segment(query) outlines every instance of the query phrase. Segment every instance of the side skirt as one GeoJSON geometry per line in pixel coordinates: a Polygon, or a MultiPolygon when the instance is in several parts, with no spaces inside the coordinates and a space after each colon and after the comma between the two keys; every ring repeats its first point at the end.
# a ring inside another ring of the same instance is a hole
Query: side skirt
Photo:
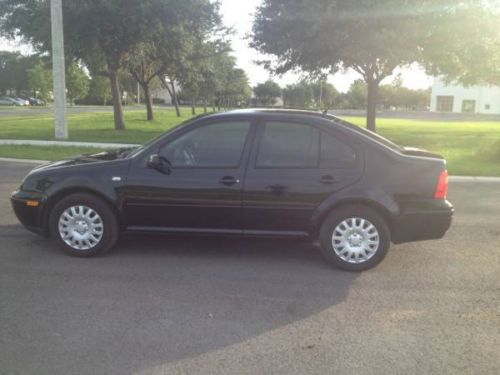
{"type": "Polygon", "coordinates": [[[170,234],[184,234],[207,235],[234,236],[265,237],[296,238],[306,238],[310,236],[307,232],[293,231],[275,231],[253,230],[216,229],[194,228],[151,227],[151,226],[131,226],[126,228],[126,232],[133,233],[147,233],[170,234]]]}

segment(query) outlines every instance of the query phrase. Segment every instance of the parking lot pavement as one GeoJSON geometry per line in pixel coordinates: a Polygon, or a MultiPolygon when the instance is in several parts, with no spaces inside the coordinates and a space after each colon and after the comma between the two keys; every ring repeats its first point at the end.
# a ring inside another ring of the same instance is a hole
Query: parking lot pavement
{"type": "Polygon", "coordinates": [[[499,374],[500,367],[500,185],[493,183],[454,183],[451,187],[451,199],[457,210],[453,227],[443,240],[393,246],[384,262],[373,270],[359,274],[336,270],[324,263],[317,249],[304,242],[192,237],[126,237],[109,256],[93,259],[78,259],[64,255],[47,240],[25,231],[17,222],[11,210],[8,195],[19,183],[29,165],[0,163],[0,333],[0,374],[15,374],[349,374],[499,374]]]}

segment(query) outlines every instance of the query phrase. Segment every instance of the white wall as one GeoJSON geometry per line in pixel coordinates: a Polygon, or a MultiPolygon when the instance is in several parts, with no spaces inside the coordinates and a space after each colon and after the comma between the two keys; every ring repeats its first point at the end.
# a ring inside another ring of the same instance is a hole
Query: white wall
{"type": "Polygon", "coordinates": [[[435,113],[437,110],[437,96],[454,96],[453,108],[453,112],[459,113],[462,112],[462,104],[463,100],[476,100],[476,113],[489,114],[500,114],[500,87],[478,86],[465,87],[457,85],[445,85],[440,79],[436,79],[432,88],[430,111],[435,113]],[[485,107],[489,104],[490,108],[485,107]]]}

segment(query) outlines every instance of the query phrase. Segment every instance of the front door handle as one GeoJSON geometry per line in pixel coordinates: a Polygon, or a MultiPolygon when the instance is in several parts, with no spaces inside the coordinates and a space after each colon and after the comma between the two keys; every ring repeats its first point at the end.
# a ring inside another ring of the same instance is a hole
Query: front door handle
{"type": "Polygon", "coordinates": [[[232,176],[225,176],[221,178],[219,182],[224,185],[226,186],[230,186],[241,183],[240,182],[240,180],[232,176]]]}
{"type": "Polygon", "coordinates": [[[321,177],[320,181],[322,184],[329,185],[333,184],[335,182],[335,178],[334,177],[329,175],[326,175],[321,177]]]}

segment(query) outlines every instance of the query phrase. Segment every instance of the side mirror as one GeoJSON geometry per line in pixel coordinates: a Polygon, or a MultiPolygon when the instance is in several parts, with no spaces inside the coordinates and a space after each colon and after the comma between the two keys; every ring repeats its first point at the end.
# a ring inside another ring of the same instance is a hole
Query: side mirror
{"type": "Polygon", "coordinates": [[[171,172],[171,163],[165,158],[157,154],[151,154],[148,159],[147,165],[148,167],[156,170],[164,174],[169,175],[171,172]]]}

